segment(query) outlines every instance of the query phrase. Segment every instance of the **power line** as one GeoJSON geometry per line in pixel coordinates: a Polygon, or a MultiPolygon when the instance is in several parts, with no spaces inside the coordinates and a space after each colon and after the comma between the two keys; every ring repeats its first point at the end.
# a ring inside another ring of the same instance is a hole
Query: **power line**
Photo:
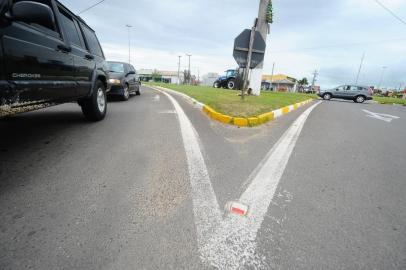
{"type": "Polygon", "coordinates": [[[365,52],[364,52],[362,57],[361,60],[361,61],[358,72],[356,79],[356,83],[355,83],[357,86],[359,79],[360,75],[364,61],[365,57],[365,52]]]}
{"type": "Polygon", "coordinates": [[[79,15],[97,6],[103,2],[107,0],[102,0],[85,9],[78,13],[79,15]]]}
{"type": "Polygon", "coordinates": [[[395,41],[402,41],[406,40],[406,38],[399,38],[397,39],[392,39],[377,41],[366,42],[352,43],[348,43],[328,45],[318,46],[314,47],[300,48],[290,50],[282,51],[274,51],[271,53],[287,53],[292,51],[309,50],[316,50],[328,48],[345,47],[357,46],[370,45],[374,45],[378,44],[387,43],[395,41]]]}
{"type": "Polygon", "coordinates": [[[387,7],[382,3],[378,0],[374,0],[374,1],[387,11],[394,17],[398,20],[405,25],[406,25],[406,21],[399,17],[397,14],[387,7]]]}

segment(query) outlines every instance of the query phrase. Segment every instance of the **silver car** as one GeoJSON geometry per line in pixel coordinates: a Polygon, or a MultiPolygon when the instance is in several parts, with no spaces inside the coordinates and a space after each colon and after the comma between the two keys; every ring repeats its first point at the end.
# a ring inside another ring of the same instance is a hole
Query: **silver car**
{"type": "Polygon", "coordinates": [[[333,98],[336,98],[348,100],[352,100],[357,103],[362,103],[366,101],[367,100],[372,100],[373,98],[373,90],[369,87],[362,86],[356,85],[344,85],[328,90],[322,90],[318,93],[318,97],[319,96],[325,100],[329,100],[333,98]]]}

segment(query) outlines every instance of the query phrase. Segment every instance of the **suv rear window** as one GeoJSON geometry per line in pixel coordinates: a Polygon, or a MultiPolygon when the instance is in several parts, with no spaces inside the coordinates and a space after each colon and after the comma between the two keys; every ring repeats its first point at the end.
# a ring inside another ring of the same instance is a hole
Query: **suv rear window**
{"type": "Polygon", "coordinates": [[[82,24],[81,25],[84,35],[86,39],[89,51],[94,54],[99,56],[104,57],[103,53],[95,33],[86,26],[82,24]]]}
{"type": "Polygon", "coordinates": [[[82,46],[81,40],[79,35],[80,35],[77,28],[76,27],[72,17],[63,10],[61,9],[59,9],[59,10],[61,14],[61,24],[62,24],[64,28],[64,32],[66,33],[68,39],[71,43],[76,45],[78,46],[82,46]]]}
{"type": "Polygon", "coordinates": [[[358,91],[363,89],[360,87],[355,86],[351,86],[351,91],[358,91]]]}

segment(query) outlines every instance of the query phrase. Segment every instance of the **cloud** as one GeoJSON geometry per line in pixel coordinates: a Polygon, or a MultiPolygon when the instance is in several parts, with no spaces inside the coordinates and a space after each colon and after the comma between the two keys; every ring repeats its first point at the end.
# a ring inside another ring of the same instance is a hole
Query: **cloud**
{"type": "MultiPolygon", "coordinates": [[[[361,78],[365,84],[376,84],[382,65],[389,66],[386,77],[388,86],[397,85],[399,81],[406,81],[404,58],[406,54],[406,27],[394,18],[386,11],[372,0],[314,0],[310,1],[296,0],[273,0],[275,23],[271,26],[264,73],[272,73],[272,63],[276,61],[276,73],[283,73],[296,77],[310,77],[315,68],[320,71],[319,83],[327,87],[338,84],[354,82],[361,56],[366,51],[366,58],[361,78]]],[[[236,66],[232,53],[234,39],[244,28],[250,28],[257,14],[259,0],[195,0],[191,1],[177,0],[152,1],[148,0],[107,0],[82,16],[96,31],[109,58],[127,61],[128,47],[128,34],[125,25],[132,24],[131,39],[134,62],[137,68],[151,68],[177,70],[177,55],[182,55],[182,70],[187,66],[185,53],[192,53],[192,73],[220,72],[236,66]]],[[[402,0],[380,0],[400,16],[406,19],[406,2],[402,0]]],[[[82,10],[97,1],[62,0],[64,4],[76,12],[82,10]]]]}
{"type": "MultiPolygon", "coordinates": [[[[180,52],[159,50],[160,49],[151,49],[139,47],[131,47],[131,61],[137,69],[144,68],[152,69],[169,70],[174,71],[178,70],[178,55],[182,56],[181,61],[181,70],[188,69],[188,58],[184,53],[180,52]]],[[[215,55],[201,55],[197,54],[191,56],[191,69],[194,74],[200,73],[201,75],[205,73],[212,72],[222,73],[222,72],[230,67],[234,67],[237,65],[228,57],[219,57],[215,55]]],[[[120,44],[115,44],[103,43],[102,46],[107,59],[113,61],[128,61],[128,46],[124,46],[120,44]]]]}

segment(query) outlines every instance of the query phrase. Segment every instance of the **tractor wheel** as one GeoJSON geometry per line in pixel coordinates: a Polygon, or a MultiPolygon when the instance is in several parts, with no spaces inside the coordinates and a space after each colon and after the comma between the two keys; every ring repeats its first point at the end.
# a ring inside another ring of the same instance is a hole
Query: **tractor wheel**
{"type": "Polygon", "coordinates": [[[220,88],[221,86],[219,81],[215,81],[213,85],[214,88],[220,88]]]}
{"type": "Polygon", "coordinates": [[[236,87],[236,80],[232,78],[231,80],[230,78],[227,82],[227,88],[230,90],[234,90],[236,87]]]}

